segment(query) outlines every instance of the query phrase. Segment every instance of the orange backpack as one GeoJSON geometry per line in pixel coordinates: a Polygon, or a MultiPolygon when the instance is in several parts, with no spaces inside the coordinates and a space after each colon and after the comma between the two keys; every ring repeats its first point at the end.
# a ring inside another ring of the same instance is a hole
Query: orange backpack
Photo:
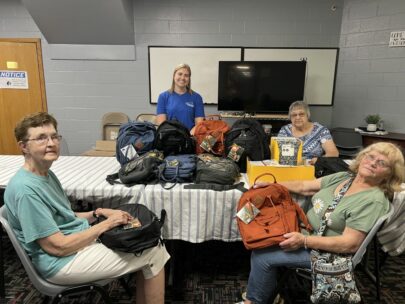
{"type": "MultiPolygon", "coordinates": [[[[284,234],[290,232],[300,232],[300,227],[302,223],[305,229],[312,232],[312,228],[308,221],[304,212],[298,204],[292,200],[291,196],[287,188],[277,183],[274,175],[268,173],[257,176],[256,180],[264,175],[272,175],[275,182],[266,187],[253,189],[251,188],[243,194],[239,201],[237,211],[241,210],[248,202],[260,210],[260,211],[248,225],[237,216],[238,227],[245,247],[249,250],[263,248],[276,245],[285,240],[284,234]]],[[[250,210],[251,205],[248,204],[250,210]]]]}
{"type": "Polygon", "coordinates": [[[225,144],[224,146],[225,135],[230,129],[226,122],[219,120],[205,120],[198,123],[195,127],[194,136],[196,140],[196,154],[206,153],[210,153],[214,154],[218,156],[224,156],[225,152],[225,144]],[[210,151],[205,150],[200,146],[205,139],[210,136],[215,137],[215,144],[212,146],[210,151]]]}

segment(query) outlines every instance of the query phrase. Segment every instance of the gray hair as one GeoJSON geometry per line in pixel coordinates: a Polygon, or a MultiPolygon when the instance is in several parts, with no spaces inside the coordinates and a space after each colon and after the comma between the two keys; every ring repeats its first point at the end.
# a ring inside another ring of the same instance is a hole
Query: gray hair
{"type": "Polygon", "coordinates": [[[288,113],[290,120],[291,118],[291,112],[296,108],[302,108],[306,113],[308,119],[310,119],[310,110],[308,105],[303,101],[299,100],[292,103],[289,108],[289,113],[288,113]]]}

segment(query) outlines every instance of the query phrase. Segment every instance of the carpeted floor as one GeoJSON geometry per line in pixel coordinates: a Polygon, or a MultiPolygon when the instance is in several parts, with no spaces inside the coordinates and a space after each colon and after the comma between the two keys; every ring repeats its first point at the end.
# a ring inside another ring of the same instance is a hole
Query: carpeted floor
{"type": "MultiPolygon", "coordinates": [[[[200,244],[186,244],[180,241],[175,248],[174,256],[183,269],[178,268],[175,277],[180,278],[181,283],[176,284],[180,288],[173,288],[172,275],[168,275],[168,286],[166,290],[166,303],[170,304],[179,303],[189,304],[194,303],[205,303],[209,304],[218,303],[233,303],[240,298],[240,294],[245,290],[249,269],[249,254],[240,243],[207,242],[200,244]]],[[[6,299],[1,303],[42,303],[43,298],[39,292],[34,289],[6,237],[4,241],[6,292],[6,299]]],[[[405,255],[398,257],[389,257],[382,270],[382,303],[405,303],[405,255]]],[[[363,297],[364,303],[377,303],[375,298],[376,288],[360,269],[358,273],[358,286],[363,297]]],[[[118,280],[108,286],[108,291],[114,303],[122,304],[134,303],[134,299],[128,297],[118,280]]],[[[89,295],[68,298],[62,303],[102,303],[98,296],[89,295]]],[[[294,302],[299,303],[305,303],[304,296],[297,292],[294,302]]],[[[169,244],[169,249],[173,252],[173,244],[169,244]]]]}

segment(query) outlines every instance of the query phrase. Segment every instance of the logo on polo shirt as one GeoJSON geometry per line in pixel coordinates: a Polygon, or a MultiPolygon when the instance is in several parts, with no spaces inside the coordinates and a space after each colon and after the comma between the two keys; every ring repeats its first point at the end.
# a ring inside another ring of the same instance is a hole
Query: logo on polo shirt
{"type": "Polygon", "coordinates": [[[192,108],[194,108],[194,103],[190,101],[191,102],[186,102],[186,105],[192,108]]]}

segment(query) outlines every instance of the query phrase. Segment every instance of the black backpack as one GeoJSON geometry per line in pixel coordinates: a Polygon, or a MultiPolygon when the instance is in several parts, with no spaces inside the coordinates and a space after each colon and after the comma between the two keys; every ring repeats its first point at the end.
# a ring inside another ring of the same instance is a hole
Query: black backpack
{"type": "MultiPolygon", "coordinates": [[[[161,209],[161,215],[160,219],[150,210],[145,206],[141,204],[125,204],[116,208],[127,212],[139,221],[140,225],[139,227],[134,227],[130,228],[123,225],[116,227],[103,233],[99,238],[102,243],[107,247],[117,251],[128,252],[137,254],[141,254],[143,250],[154,247],[163,242],[161,235],[161,229],[164,223],[166,215],[165,209],[161,209]]],[[[104,218],[100,218],[101,221],[106,219],[104,218]]]]}
{"type": "Polygon", "coordinates": [[[195,144],[194,140],[191,136],[189,131],[184,125],[177,121],[172,120],[162,122],[158,127],[155,142],[155,148],[163,152],[165,156],[171,155],[186,154],[191,154],[195,153],[195,144]]]}
{"type": "Polygon", "coordinates": [[[266,159],[270,159],[270,152],[268,138],[261,124],[257,120],[253,119],[238,119],[232,126],[231,130],[226,134],[225,142],[226,152],[227,156],[234,143],[244,148],[244,152],[237,163],[239,166],[242,173],[246,172],[246,159],[248,156],[250,160],[257,161],[266,159]]]}
{"type": "Polygon", "coordinates": [[[318,157],[316,162],[315,163],[315,177],[317,178],[321,177],[335,173],[349,170],[349,165],[343,160],[338,157],[318,157]]]}
{"type": "Polygon", "coordinates": [[[147,152],[141,156],[134,159],[122,166],[118,173],[107,175],[106,180],[108,182],[112,185],[120,182],[115,181],[119,178],[122,183],[128,185],[141,184],[145,184],[150,181],[157,179],[159,170],[159,166],[163,161],[164,157],[162,152],[155,150],[151,151],[147,152]]]}
{"type": "Polygon", "coordinates": [[[129,122],[122,125],[119,130],[116,145],[116,157],[122,166],[132,159],[149,151],[153,149],[153,147],[156,135],[156,128],[152,123],[148,122],[129,122]]]}

